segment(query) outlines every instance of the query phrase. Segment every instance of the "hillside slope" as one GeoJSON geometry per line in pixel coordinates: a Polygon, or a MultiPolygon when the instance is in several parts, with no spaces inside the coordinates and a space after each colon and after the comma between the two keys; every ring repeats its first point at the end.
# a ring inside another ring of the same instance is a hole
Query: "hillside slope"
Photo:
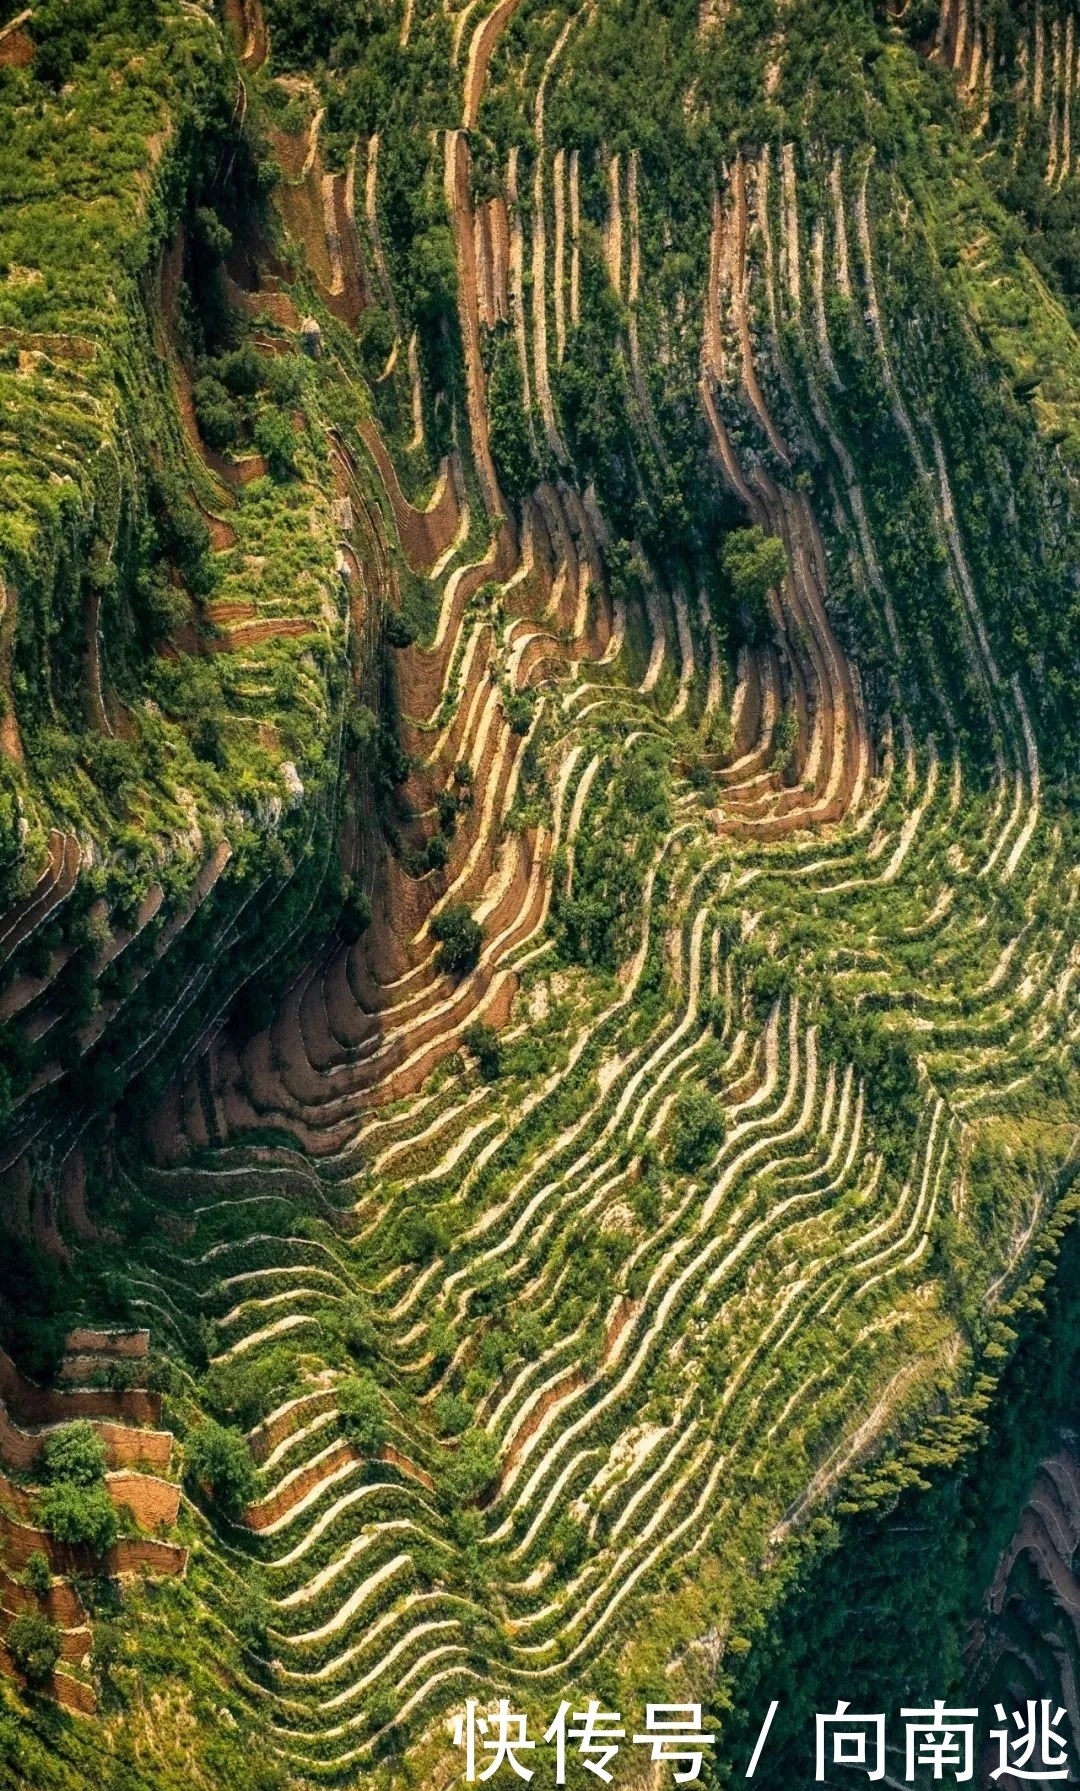
{"type": "MultiPolygon", "coordinates": [[[[0,12],[0,393],[0,709],[0,1168],[4,1184],[5,1522],[38,1522],[46,1467],[20,1435],[68,1414],[175,1435],[162,1546],[188,1550],[181,1573],[100,1579],[88,1609],[93,1722],[67,1716],[46,1760],[52,1707],[15,1700],[5,1741],[15,1784],[167,1784],[264,1784],[454,1782],[450,1720],[466,1697],[509,1697],[542,1731],[562,1696],[704,1701],[721,1727],[716,1782],[740,1765],[746,1705],[808,1583],[841,1599],[847,1533],[893,1546],[881,1513],[982,1496],[989,1422],[1009,1485],[940,1607],[954,1681],[914,1687],[924,1699],[964,1687],[960,1634],[1036,1467],[1006,1397],[1072,1223],[1080,1115],[1076,818],[1078,648],[1077,26],[1069,7],[595,3],[335,8],[304,0],[46,2],[0,12]],[[144,1366],[117,1369],[133,1327],[150,1331],[144,1366]]],[[[1020,1569],[1007,1556],[989,1593],[993,1615],[1020,1569]]]]}

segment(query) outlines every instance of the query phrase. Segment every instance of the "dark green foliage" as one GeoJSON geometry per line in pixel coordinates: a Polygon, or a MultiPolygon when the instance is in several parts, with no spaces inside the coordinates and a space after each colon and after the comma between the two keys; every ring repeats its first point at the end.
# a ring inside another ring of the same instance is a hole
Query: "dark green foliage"
{"type": "Polygon", "coordinates": [[[0,1318],[4,1346],[31,1377],[48,1380],[59,1364],[74,1312],[77,1294],[61,1264],[41,1249],[14,1235],[6,1236],[0,1258],[0,1318]]]}
{"type": "Polygon", "coordinates": [[[647,737],[636,742],[612,778],[598,825],[591,795],[586,824],[580,829],[575,845],[574,874],[571,897],[559,893],[557,913],[564,949],[573,960],[614,971],[640,937],[641,905],[647,867],[655,846],[668,824],[670,791],[665,749],[659,740],[647,737]]]}
{"type": "Polygon", "coordinates": [[[920,1107],[918,1068],[909,1041],[887,1026],[873,1012],[855,1011],[835,1001],[828,1004],[827,1043],[839,1062],[853,1062],[859,1075],[865,1079],[867,1098],[881,1129],[880,1135],[887,1154],[895,1153],[897,1167],[902,1163],[920,1107]]]}
{"type": "Polygon", "coordinates": [[[347,1438],[363,1455],[374,1456],[387,1439],[387,1422],[383,1398],[377,1383],[370,1374],[359,1374],[340,1384],[336,1395],[342,1421],[342,1428],[347,1438]]]}
{"type": "Polygon", "coordinates": [[[531,726],[534,706],[533,696],[527,691],[515,692],[506,699],[505,710],[507,721],[513,733],[519,736],[527,735],[531,726]]]}
{"type": "Polygon", "coordinates": [[[454,1436],[459,1435],[468,1428],[473,1419],[474,1409],[470,1402],[462,1396],[448,1393],[439,1396],[434,1405],[434,1413],[440,1432],[445,1436],[454,1436]]]}
{"type": "Polygon", "coordinates": [[[483,935],[482,929],[464,902],[453,902],[431,919],[431,932],[439,944],[438,960],[440,969],[451,975],[460,976],[473,969],[478,961],[483,935]]]}
{"type": "Polygon", "coordinates": [[[400,649],[406,648],[415,642],[417,632],[415,626],[403,615],[397,611],[389,611],[384,626],[384,636],[389,646],[400,649]]]}
{"type": "Polygon", "coordinates": [[[264,1351],[255,1350],[226,1358],[210,1366],[204,1381],[204,1394],[210,1409],[226,1422],[246,1431],[292,1391],[296,1383],[296,1360],[294,1352],[283,1346],[264,1351]]]}
{"type": "Polygon", "coordinates": [[[61,1641],[59,1628],[39,1613],[26,1611],[16,1615],[7,1631],[5,1644],[16,1666],[31,1687],[39,1687],[48,1683],[60,1658],[61,1641]]]}
{"type": "Polygon", "coordinates": [[[341,909],[340,927],[343,937],[350,943],[361,937],[371,924],[373,913],[371,898],[365,892],[350,885],[346,892],[341,909]]]}
{"type": "Polygon", "coordinates": [[[273,27],[275,55],[280,58],[283,66],[296,66],[307,69],[314,61],[345,59],[336,47],[344,40],[362,43],[384,16],[384,10],[370,0],[349,0],[344,6],[336,0],[272,0],[266,10],[273,27]]]}
{"type": "Polygon", "coordinates": [[[204,375],[194,384],[193,395],[196,418],[200,433],[207,446],[216,451],[228,449],[237,441],[239,433],[239,420],[236,408],[223,384],[212,375],[204,375]]]}
{"type": "Polygon", "coordinates": [[[413,1263],[425,1264],[438,1255],[444,1253],[448,1246],[448,1236],[443,1222],[419,1208],[410,1208],[403,1217],[400,1232],[402,1260],[413,1263]]]}
{"type": "Polygon", "coordinates": [[[53,1483],[64,1482],[83,1487],[91,1486],[102,1479],[108,1460],[107,1447],[88,1420],[81,1420],[67,1425],[47,1437],[42,1454],[43,1478],[53,1483]]]}
{"type": "Polygon", "coordinates": [[[689,1086],[679,1091],[672,1113],[671,1162],[676,1169],[691,1174],[702,1168],[717,1152],[725,1137],[726,1127],[724,1112],[720,1102],[704,1088],[689,1086]]]}
{"type": "Polygon", "coordinates": [[[722,558],[723,569],[730,588],[732,599],[741,616],[745,638],[758,644],[769,639],[774,631],[767,595],[782,584],[787,570],[786,550],[778,537],[767,537],[757,525],[734,531],[725,541],[722,558]]]}
{"type": "Polygon", "coordinates": [[[395,336],[393,320],[387,311],[377,306],[364,313],[359,326],[361,357],[369,380],[375,380],[380,376],[392,352],[395,336]]]}
{"type": "Polygon", "coordinates": [[[378,1337],[376,1329],[364,1305],[356,1300],[345,1304],[342,1314],[342,1336],[349,1353],[358,1360],[370,1359],[378,1354],[378,1337]]]}
{"type": "Polygon", "coordinates": [[[270,408],[261,413],[255,423],[254,440],[258,451],[265,456],[273,477],[280,480],[289,477],[294,470],[297,441],[296,431],[288,415],[280,409],[270,408]]]}
{"type": "Polygon", "coordinates": [[[254,1496],[256,1485],[255,1472],[247,1442],[237,1430],[226,1427],[207,1419],[191,1432],[186,1443],[186,1467],[189,1480],[199,1487],[208,1490],[217,1505],[230,1517],[239,1517],[244,1507],[254,1496]]]}
{"type": "Polygon", "coordinates": [[[103,1556],[116,1541],[119,1530],[117,1512],[104,1485],[100,1482],[90,1485],[58,1480],[38,1494],[35,1501],[35,1512],[37,1523],[60,1543],[84,1545],[96,1556],[103,1556]]]}
{"type": "Polygon", "coordinates": [[[564,1512],[554,1526],[549,1545],[549,1552],[552,1560],[562,1576],[570,1578],[584,1559],[588,1544],[587,1532],[584,1525],[568,1512],[564,1512]]]}
{"type": "Polygon", "coordinates": [[[440,831],[429,837],[425,846],[423,856],[425,869],[443,869],[449,861],[450,851],[449,842],[444,832],[440,831]]]}
{"type": "Polygon", "coordinates": [[[42,1550],[33,1550],[29,1556],[23,1574],[23,1580],[27,1587],[41,1597],[46,1597],[52,1585],[52,1574],[48,1558],[42,1550]]]}
{"type": "Polygon", "coordinates": [[[498,1034],[491,1026],[478,1022],[467,1028],[463,1036],[463,1042],[476,1059],[478,1068],[483,1079],[490,1082],[497,1080],[502,1069],[502,1055],[498,1034]]]}
{"type": "Polygon", "coordinates": [[[350,704],[346,715],[345,726],[346,741],[351,749],[360,750],[371,747],[375,739],[378,728],[378,720],[372,709],[354,699],[350,704]]]}
{"type": "Polygon", "coordinates": [[[461,1434],[456,1449],[448,1458],[442,1470],[441,1487],[444,1500],[452,1506],[464,1506],[477,1497],[491,1481],[497,1465],[498,1453],[496,1442],[485,1432],[477,1428],[468,1428],[461,1434]]]}
{"type": "Polygon", "coordinates": [[[499,338],[488,385],[489,433],[490,449],[503,494],[513,504],[520,505],[522,498],[538,483],[539,473],[529,427],[518,347],[512,335],[504,332],[499,338]]]}

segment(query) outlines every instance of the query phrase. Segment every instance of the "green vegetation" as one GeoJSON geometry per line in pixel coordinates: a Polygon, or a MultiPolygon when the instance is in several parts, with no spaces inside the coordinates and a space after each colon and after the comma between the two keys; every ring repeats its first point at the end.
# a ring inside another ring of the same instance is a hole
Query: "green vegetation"
{"type": "Polygon", "coordinates": [[[116,1509],[96,1420],[55,1429],[5,1505],[50,1531],[11,1596],[69,1610],[66,1545],[78,1546],[91,1664],[39,1612],[21,1634],[26,1679],[99,1704],[86,1725],[0,1687],[0,1780],[58,1791],[442,1782],[460,1698],[511,1695],[536,1728],[575,1673],[613,1710],[700,1700],[719,1734],[715,1784],[740,1776],[766,1698],[781,1700],[768,1771],[785,1786],[807,1778],[806,1724],[833,1696],[919,1698],[976,1696],[961,1649],[1074,1375],[1078,781],[1077,208],[1079,124],[1044,40],[1042,101],[1032,97],[1033,15],[1004,4],[968,17],[980,59],[951,71],[936,11],[764,0],[458,8],[265,0],[235,26],[177,0],[44,0],[0,73],[0,1130],[6,1199],[0,1327],[22,1372],[79,1381],[187,1490],[168,1542],[116,1509]],[[150,1359],[68,1345],[69,1333],[147,1324],[150,1359]],[[148,1571],[106,1579],[120,1534],[148,1571]]]}
{"type": "Polygon", "coordinates": [[[435,915],[431,923],[432,936],[439,942],[438,962],[441,969],[451,975],[460,976],[474,968],[478,960],[483,937],[482,929],[465,903],[455,901],[435,915]]]}
{"type": "Polygon", "coordinates": [[[342,1383],[337,1395],[344,1433],[362,1454],[370,1456],[377,1454],[387,1438],[387,1425],[383,1401],[377,1384],[370,1375],[357,1375],[342,1383]]]}
{"type": "Polygon", "coordinates": [[[718,1101],[705,1090],[691,1087],[680,1091],[673,1110],[672,1127],[671,1161],[676,1169],[689,1174],[699,1171],[713,1158],[724,1139],[726,1128],[723,1110],[718,1101]]]}
{"type": "Polygon", "coordinates": [[[58,1481],[42,1490],[35,1502],[35,1519],[59,1543],[85,1545],[97,1557],[104,1556],[116,1541],[119,1533],[118,1514],[103,1483],[87,1485],[66,1481],[58,1481]]]}
{"type": "Polygon", "coordinates": [[[210,1419],[198,1425],[188,1437],[185,1448],[187,1474],[194,1486],[208,1493],[227,1515],[236,1518],[254,1495],[256,1485],[254,1469],[246,1441],[239,1432],[210,1419]]]}
{"type": "Polygon", "coordinates": [[[749,641],[759,645],[768,640],[772,632],[772,617],[768,602],[769,594],[781,586],[787,571],[787,556],[782,542],[777,537],[766,537],[757,526],[734,531],[725,540],[722,560],[723,570],[730,587],[731,598],[739,613],[743,631],[749,641]]]}
{"type": "Polygon", "coordinates": [[[48,1559],[41,1550],[35,1550],[29,1555],[23,1575],[24,1581],[28,1588],[43,1598],[48,1592],[52,1584],[52,1575],[48,1559]]]}
{"type": "Polygon", "coordinates": [[[52,1483],[66,1482],[81,1487],[90,1487],[102,1479],[107,1463],[107,1448],[88,1421],[83,1420],[67,1425],[47,1437],[42,1453],[43,1478],[52,1483]]]}
{"type": "Polygon", "coordinates": [[[38,1688],[48,1684],[60,1657],[60,1633],[57,1626],[36,1612],[21,1612],[12,1622],[5,1637],[6,1646],[17,1668],[24,1676],[29,1686],[38,1688]]]}
{"type": "Polygon", "coordinates": [[[443,1496],[451,1505],[462,1506],[474,1500],[490,1482],[497,1464],[497,1451],[492,1439],[481,1430],[470,1426],[459,1435],[453,1452],[449,1457],[443,1469],[442,1480],[443,1496]]]}
{"type": "Polygon", "coordinates": [[[559,894],[558,915],[564,949],[573,960],[613,971],[638,941],[641,905],[647,868],[670,821],[670,795],[667,754],[661,741],[647,737],[636,744],[612,776],[605,800],[595,819],[588,815],[575,849],[572,895],[559,894]]]}

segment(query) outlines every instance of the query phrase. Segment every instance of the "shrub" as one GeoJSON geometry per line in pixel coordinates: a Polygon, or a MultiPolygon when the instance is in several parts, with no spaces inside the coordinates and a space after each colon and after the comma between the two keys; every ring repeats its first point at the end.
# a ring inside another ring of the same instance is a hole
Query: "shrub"
{"type": "Polygon", "coordinates": [[[43,1478],[52,1483],[64,1482],[88,1488],[102,1479],[107,1462],[107,1447],[88,1420],[81,1420],[65,1426],[48,1437],[43,1448],[43,1478]]]}
{"type": "Polygon", "coordinates": [[[393,348],[395,336],[393,322],[389,314],[381,307],[373,307],[362,317],[358,330],[360,337],[360,350],[365,372],[370,380],[376,378],[382,373],[393,348]]]}
{"type": "Polygon", "coordinates": [[[36,1501],[36,1520],[57,1542],[86,1546],[100,1558],[116,1541],[119,1527],[116,1510],[103,1484],[83,1485],[67,1481],[59,1481],[43,1489],[36,1501]]]}
{"type": "Polygon", "coordinates": [[[407,1262],[425,1264],[448,1249],[449,1239],[445,1226],[440,1219],[413,1207],[403,1214],[400,1225],[402,1259],[407,1262]]]}
{"type": "Polygon", "coordinates": [[[8,1650],[17,1668],[32,1687],[49,1683],[62,1651],[59,1628],[37,1612],[23,1612],[15,1617],[5,1638],[8,1650]]]}
{"type": "Polygon", "coordinates": [[[350,706],[345,723],[346,745],[353,750],[370,747],[375,740],[378,730],[378,721],[374,712],[368,707],[354,698],[350,706]]]}
{"type": "Polygon", "coordinates": [[[426,843],[424,854],[424,861],[427,869],[443,869],[449,861],[450,847],[446,834],[440,831],[432,835],[426,843]]]}
{"type": "Polygon", "coordinates": [[[554,1526],[549,1546],[550,1557],[558,1570],[565,1576],[571,1575],[584,1559],[587,1548],[588,1537],[584,1526],[568,1511],[563,1513],[554,1526]]]}
{"type": "Polygon", "coordinates": [[[187,1441],[186,1450],[188,1475],[197,1485],[208,1490],[216,1503],[230,1516],[238,1516],[254,1495],[256,1484],[255,1472],[247,1442],[238,1431],[221,1425],[213,1420],[206,1420],[193,1430],[187,1441]]]}
{"type": "Polygon", "coordinates": [[[341,932],[346,941],[351,943],[360,938],[370,925],[373,917],[373,909],[371,899],[364,891],[349,887],[345,894],[339,924],[341,932]]]}
{"type": "Polygon", "coordinates": [[[447,1393],[439,1396],[434,1403],[434,1415],[441,1434],[448,1436],[458,1435],[468,1428],[473,1416],[473,1407],[467,1399],[460,1395],[447,1393]]]}
{"type": "Polygon", "coordinates": [[[338,1390],[338,1401],[344,1433],[350,1442],[365,1455],[375,1455],[386,1440],[387,1428],[383,1398],[377,1383],[370,1374],[359,1374],[344,1382],[338,1390]]]}
{"type": "Polygon", "coordinates": [[[674,1104],[671,1159],[677,1169],[690,1173],[702,1167],[717,1151],[725,1136],[726,1124],[722,1106],[706,1089],[689,1088],[681,1091],[674,1104]]]}
{"type": "Polygon", "coordinates": [[[475,1023],[464,1032],[463,1039],[466,1046],[475,1057],[481,1077],[488,1082],[495,1081],[500,1075],[502,1066],[500,1041],[494,1029],[485,1023],[475,1023]]]}
{"type": "Polygon", "coordinates": [[[287,407],[297,403],[303,390],[304,362],[300,356],[290,354],[272,358],[265,370],[265,381],[271,397],[278,406],[287,407]]]}
{"type": "Polygon", "coordinates": [[[457,1448],[444,1467],[442,1481],[444,1496],[452,1505],[462,1505],[475,1498],[490,1482],[497,1468],[498,1452],[496,1442],[483,1430],[474,1427],[463,1431],[457,1448]]]}
{"type": "Polygon", "coordinates": [[[221,381],[212,375],[204,375],[196,381],[193,391],[194,408],[200,435],[208,447],[219,452],[233,445],[238,436],[238,421],[235,407],[229,393],[221,381]]]}
{"type": "Polygon", "coordinates": [[[230,392],[238,396],[252,397],[264,382],[267,364],[251,344],[247,343],[239,348],[223,355],[216,364],[221,383],[230,392]]]}
{"type": "Polygon", "coordinates": [[[415,626],[400,612],[391,611],[387,614],[384,629],[385,638],[389,646],[399,649],[407,648],[415,641],[417,633],[415,626]]]}
{"type": "Polygon", "coordinates": [[[527,691],[513,693],[505,702],[504,707],[507,721],[514,735],[523,736],[527,734],[532,723],[533,707],[533,699],[527,691]]]}
{"type": "Polygon", "coordinates": [[[478,960],[483,936],[482,929],[464,902],[451,904],[431,921],[431,932],[440,945],[438,960],[440,969],[452,975],[461,975],[474,968],[478,960]]]}
{"type": "Polygon", "coordinates": [[[358,1359],[370,1358],[378,1355],[378,1332],[365,1307],[358,1301],[352,1301],[345,1307],[342,1318],[342,1336],[346,1347],[352,1355],[358,1359]]]}
{"type": "Polygon", "coordinates": [[[771,637],[773,624],[768,602],[768,593],[783,582],[787,569],[787,556],[782,540],[766,535],[756,526],[735,530],[724,542],[722,562],[736,605],[741,609],[745,631],[750,642],[763,642],[771,637]]]}
{"type": "Polygon", "coordinates": [[[219,1418],[247,1431],[296,1387],[296,1357],[292,1350],[280,1346],[263,1352],[242,1355],[216,1363],[208,1370],[204,1383],[206,1401],[219,1418]]]}
{"type": "Polygon", "coordinates": [[[34,1550],[27,1560],[23,1575],[24,1584],[39,1597],[46,1597],[52,1585],[52,1575],[48,1558],[42,1550],[34,1550]]]}
{"type": "Polygon", "coordinates": [[[272,476],[279,480],[288,477],[295,468],[296,434],[290,418],[280,409],[270,409],[263,412],[257,420],[254,432],[255,443],[258,450],[266,459],[272,476]]]}

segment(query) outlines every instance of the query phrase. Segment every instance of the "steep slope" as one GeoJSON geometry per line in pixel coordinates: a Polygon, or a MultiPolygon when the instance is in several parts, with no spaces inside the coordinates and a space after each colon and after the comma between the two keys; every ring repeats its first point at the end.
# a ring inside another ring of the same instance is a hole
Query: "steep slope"
{"type": "MultiPolygon", "coordinates": [[[[1012,21],[1007,54],[980,21],[745,2],[725,10],[414,5],[349,24],[293,0],[246,0],[224,16],[166,5],[142,28],[107,6],[77,45],[45,9],[5,77],[17,147],[4,323],[14,417],[5,490],[4,769],[10,841],[2,1008],[10,1085],[5,1224],[23,1240],[4,1306],[9,1344],[40,1375],[77,1319],[149,1326],[152,1387],[188,1464],[174,1544],[192,1548],[182,1586],[130,1592],[99,1689],[183,1728],[195,1685],[194,1772],[215,1784],[214,1748],[256,1736],[266,1781],[451,1782],[460,1770],[447,1723],[466,1696],[508,1697],[536,1723],[582,1686],[627,1711],[661,1695],[729,1706],[754,1679],[754,1643],[842,1528],[964,1463],[1067,1218],[1077,1145],[1075,755],[1077,341],[1059,239],[1026,244],[1033,199],[1014,188],[1044,131],[1049,187],[1071,193],[1074,35],[1054,16],[1054,87],[1030,88],[1043,19],[1012,21]],[[91,132],[117,149],[97,160],[114,274],[86,296],[65,216],[89,230],[100,200],[84,183],[91,132]],[[39,192],[42,120],[63,150],[39,192]]],[[[70,1785],[118,1738],[105,1721],[64,1758],[70,1785]]],[[[144,1757],[174,1775],[177,1756],[139,1721],[144,1757]]]]}

